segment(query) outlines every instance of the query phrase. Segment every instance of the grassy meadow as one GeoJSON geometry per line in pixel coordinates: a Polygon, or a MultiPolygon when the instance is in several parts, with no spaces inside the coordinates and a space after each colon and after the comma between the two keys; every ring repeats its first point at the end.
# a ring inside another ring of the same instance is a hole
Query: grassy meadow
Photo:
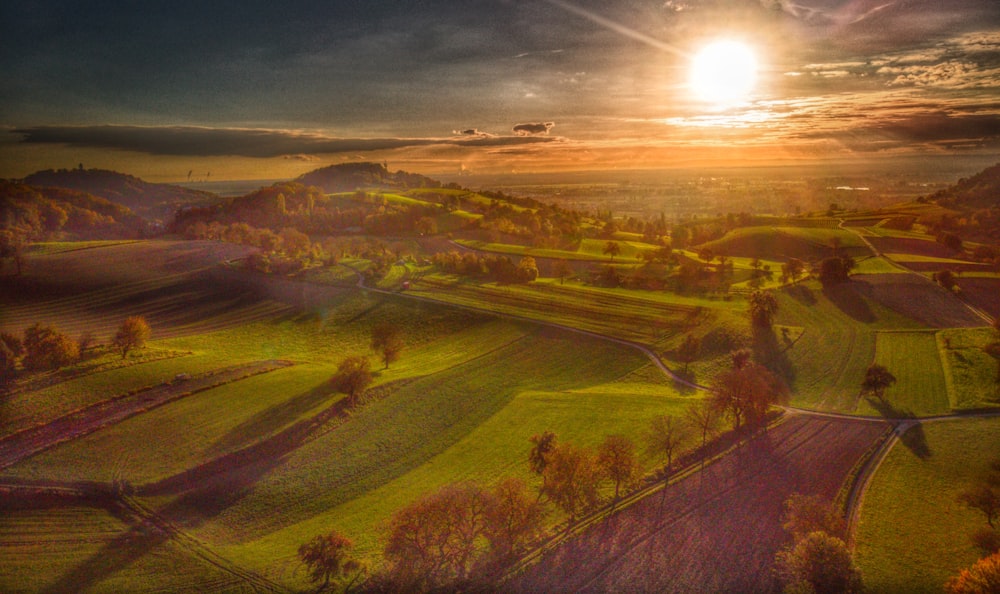
{"type": "Polygon", "coordinates": [[[1000,418],[925,423],[912,428],[892,450],[881,466],[863,500],[860,521],[856,529],[856,558],[869,591],[875,593],[911,592],[916,594],[942,591],[943,585],[948,578],[977,560],[981,556],[969,540],[970,533],[987,525],[982,513],[968,508],[957,502],[958,494],[967,489],[1000,453],[1000,418]]]}

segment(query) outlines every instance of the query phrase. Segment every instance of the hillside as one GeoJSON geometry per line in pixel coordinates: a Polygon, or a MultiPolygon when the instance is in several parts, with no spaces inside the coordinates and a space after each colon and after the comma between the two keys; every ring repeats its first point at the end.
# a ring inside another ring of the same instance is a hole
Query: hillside
{"type": "Polygon", "coordinates": [[[955,185],[932,194],[929,198],[942,206],[950,208],[968,208],[975,209],[1000,207],[1000,162],[969,178],[960,179],[955,185]]]}
{"type": "Polygon", "coordinates": [[[88,193],[127,207],[142,217],[155,221],[165,221],[180,207],[184,206],[209,204],[217,200],[217,196],[208,192],[187,189],[172,185],[151,183],[130,175],[108,170],[94,169],[79,169],[71,170],[62,169],[40,171],[26,177],[23,182],[32,186],[68,188],[88,193]]]}
{"type": "Polygon", "coordinates": [[[148,223],[127,207],[83,191],[53,187],[40,187],[0,180],[0,220],[5,228],[19,229],[32,238],[71,237],[78,238],[125,238],[138,237],[147,231],[148,223]]]}

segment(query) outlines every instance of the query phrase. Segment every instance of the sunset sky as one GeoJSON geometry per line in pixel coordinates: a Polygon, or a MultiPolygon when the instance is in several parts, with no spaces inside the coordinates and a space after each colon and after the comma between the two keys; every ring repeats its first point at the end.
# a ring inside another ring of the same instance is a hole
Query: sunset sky
{"type": "Polygon", "coordinates": [[[287,178],[329,163],[363,160],[388,161],[391,168],[436,174],[636,169],[874,159],[884,156],[1000,155],[1000,4],[995,0],[477,0],[163,2],[154,0],[135,3],[5,0],[0,8],[0,177],[20,177],[39,169],[77,166],[117,169],[154,181],[197,179],[287,178]],[[749,93],[716,103],[692,83],[692,60],[716,39],[738,43],[751,51],[758,69],[749,93]]]}

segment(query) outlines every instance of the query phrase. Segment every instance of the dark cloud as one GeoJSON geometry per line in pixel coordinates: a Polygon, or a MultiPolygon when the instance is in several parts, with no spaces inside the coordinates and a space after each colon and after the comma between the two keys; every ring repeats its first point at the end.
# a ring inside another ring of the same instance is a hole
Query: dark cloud
{"type": "Polygon", "coordinates": [[[60,144],[73,146],[124,150],[159,155],[192,156],[238,156],[264,158],[282,156],[301,159],[310,155],[385,150],[434,145],[454,145],[472,147],[504,146],[514,144],[531,144],[556,140],[548,137],[516,136],[469,135],[459,138],[335,138],[322,135],[276,130],[195,127],[184,126],[162,127],[106,126],[40,126],[14,129],[10,132],[24,136],[20,142],[32,144],[60,144]]]}
{"type": "Polygon", "coordinates": [[[540,123],[525,123],[517,124],[513,127],[513,131],[517,136],[546,135],[555,124],[554,122],[542,122],[540,123]]]}
{"type": "Polygon", "coordinates": [[[942,148],[994,147],[1000,145],[1000,114],[953,115],[946,112],[927,113],[888,118],[874,123],[862,124],[837,132],[816,133],[804,135],[813,138],[832,138],[855,150],[880,150],[921,146],[936,146],[942,148]]]}
{"type": "Polygon", "coordinates": [[[483,138],[496,138],[497,136],[493,134],[486,132],[480,130],[476,128],[471,128],[467,129],[453,131],[453,134],[460,136],[469,136],[483,138]]]}

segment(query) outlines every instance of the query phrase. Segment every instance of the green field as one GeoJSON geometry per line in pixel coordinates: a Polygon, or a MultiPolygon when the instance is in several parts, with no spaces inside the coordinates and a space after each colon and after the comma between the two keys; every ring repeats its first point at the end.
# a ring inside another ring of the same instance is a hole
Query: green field
{"type": "MultiPolygon", "coordinates": [[[[917,415],[922,416],[947,413],[951,406],[935,332],[909,332],[883,331],[877,333],[876,342],[875,362],[884,366],[897,378],[897,382],[886,390],[885,399],[888,404],[888,411],[893,411],[895,416],[917,415]]],[[[859,408],[863,413],[877,414],[879,405],[864,397],[859,408]]]]}
{"type": "Polygon", "coordinates": [[[968,539],[970,533],[987,525],[981,512],[966,508],[957,501],[958,494],[970,486],[1000,452],[1000,419],[992,418],[929,423],[914,428],[895,446],[877,472],[862,503],[861,516],[856,533],[856,558],[869,592],[892,594],[900,592],[922,593],[941,592],[944,583],[948,578],[977,560],[979,555],[968,539]]]}
{"type": "Polygon", "coordinates": [[[996,339],[993,331],[987,328],[973,328],[971,329],[950,329],[939,332],[939,346],[946,362],[945,375],[953,409],[976,409],[986,407],[994,407],[1000,404],[1000,385],[997,381],[997,361],[982,350],[987,344],[996,339]]]}
{"type": "Polygon", "coordinates": [[[698,247],[712,249],[715,253],[733,256],[768,258],[783,261],[790,257],[805,259],[813,259],[832,254],[832,247],[836,240],[844,252],[853,256],[870,255],[870,251],[861,239],[851,231],[833,228],[789,226],[760,226],[734,229],[721,238],[704,244],[698,247]]]}

